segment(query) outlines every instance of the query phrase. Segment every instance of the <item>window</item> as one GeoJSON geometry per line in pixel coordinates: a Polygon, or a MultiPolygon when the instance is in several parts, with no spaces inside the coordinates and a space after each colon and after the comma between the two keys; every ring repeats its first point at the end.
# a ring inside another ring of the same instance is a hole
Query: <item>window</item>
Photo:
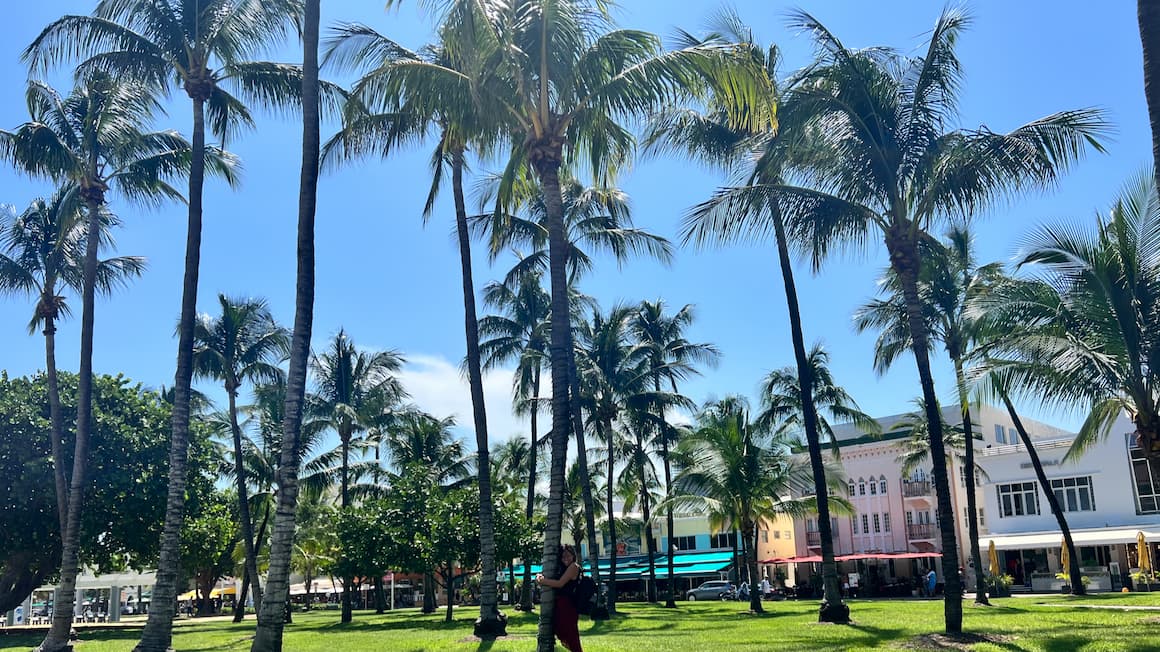
{"type": "Polygon", "coordinates": [[[1007,442],[1007,438],[1005,432],[1004,426],[998,424],[994,425],[996,441],[999,443],[1006,444],[1007,442]]]}
{"type": "Polygon", "coordinates": [[[887,482],[885,479],[881,479],[879,483],[879,493],[883,495],[887,495],[887,482]]]}
{"type": "Polygon", "coordinates": [[[769,538],[768,535],[769,534],[768,530],[762,530],[761,533],[761,539],[762,543],[768,543],[769,538]]]}
{"type": "Polygon", "coordinates": [[[720,533],[712,536],[710,546],[712,548],[733,548],[736,543],[736,533],[720,533]]]}
{"type": "Polygon", "coordinates": [[[775,540],[781,538],[781,531],[774,530],[773,533],[773,537],[775,540]]]}
{"type": "Polygon", "coordinates": [[[1007,429],[1008,441],[1011,444],[1018,446],[1020,442],[1019,434],[1016,428],[1011,427],[1007,429]]]}
{"type": "Polygon", "coordinates": [[[979,526],[982,527],[985,525],[984,516],[984,511],[982,508],[978,508],[978,519],[977,521],[979,526]]]}
{"type": "Polygon", "coordinates": [[[792,535],[792,531],[787,529],[784,533],[784,538],[788,540],[793,538],[792,535]]]}
{"type": "Polygon", "coordinates": [[[905,521],[908,526],[913,525],[914,521],[914,515],[912,511],[907,511],[905,514],[905,521]]]}
{"type": "Polygon", "coordinates": [[[873,527],[874,533],[881,533],[881,523],[879,514],[875,513],[873,516],[873,527]]]}
{"type": "Polygon", "coordinates": [[[818,531],[818,523],[813,519],[807,519],[806,524],[806,532],[814,532],[818,531]]]}
{"type": "Polygon", "coordinates": [[[694,550],[697,548],[696,543],[696,536],[680,536],[673,538],[673,544],[676,549],[680,551],[694,550]]]}
{"type": "Polygon", "coordinates": [[[1095,511],[1095,502],[1091,476],[1049,480],[1059,506],[1064,512],[1089,511],[1095,511]]]}
{"type": "Polygon", "coordinates": [[[862,496],[866,495],[866,486],[865,482],[859,482],[858,485],[858,493],[861,497],[862,496]]]}
{"type": "Polygon", "coordinates": [[[869,482],[870,495],[877,495],[877,483],[873,481],[869,482]]]}
{"type": "Polygon", "coordinates": [[[883,520],[884,530],[887,533],[891,532],[891,521],[889,513],[883,513],[882,516],[883,520]]]}
{"type": "Polygon", "coordinates": [[[848,486],[848,494],[851,496],[855,495],[855,486],[853,482],[850,482],[848,486]]]}
{"type": "Polygon", "coordinates": [[[965,484],[966,474],[966,469],[964,465],[959,465],[958,470],[959,471],[958,475],[961,487],[965,487],[966,483],[965,484]]]}
{"type": "Polygon", "coordinates": [[[864,534],[869,534],[869,522],[868,515],[862,514],[861,516],[862,530],[864,534]]]}
{"type": "Polygon", "coordinates": [[[1040,514],[1036,482],[1025,482],[1023,483],[1000,484],[996,487],[998,498],[1000,517],[1009,517],[1040,514]]]}
{"type": "Polygon", "coordinates": [[[1134,435],[1128,434],[1129,457],[1134,481],[1133,485],[1137,502],[1137,513],[1142,514],[1150,514],[1160,512],[1160,463],[1148,460],[1141,449],[1135,445],[1134,435]]]}

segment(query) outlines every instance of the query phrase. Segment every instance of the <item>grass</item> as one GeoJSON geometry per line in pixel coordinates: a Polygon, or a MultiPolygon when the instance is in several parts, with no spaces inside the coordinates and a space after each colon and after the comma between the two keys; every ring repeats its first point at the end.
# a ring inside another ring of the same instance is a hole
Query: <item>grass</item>
{"type": "MultiPolygon", "coordinates": [[[[1149,596],[1102,595],[1073,599],[1064,604],[1042,604],[1040,600],[1021,598],[998,600],[993,608],[964,605],[966,630],[991,639],[983,642],[949,642],[929,635],[942,630],[942,602],[913,600],[851,600],[855,624],[850,626],[816,625],[816,604],[805,602],[770,603],[766,616],[750,616],[740,603],[682,603],[679,610],[636,604],[622,605],[624,614],[609,622],[592,622],[582,617],[581,632],[586,652],[636,651],[656,652],[760,650],[773,649],[798,650],[947,649],[983,652],[1071,652],[1142,652],[1160,649],[1160,612],[1073,608],[1073,604],[1152,604],[1160,601],[1149,596]]],[[[349,650],[396,650],[400,651],[453,650],[484,652],[528,651],[535,648],[536,616],[511,612],[508,638],[488,644],[471,639],[471,622],[478,612],[464,607],[450,624],[443,623],[443,614],[424,616],[411,609],[381,616],[361,611],[350,625],[339,625],[337,612],[326,611],[295,615],[295,622],[286,629],[285,650],[296,652],[343,652],[349,650]]],[[[181,621],[175,627],[174,648],[180,651],[248,650],[254,624],[252,617],[238,626],[224,618],[181,621]]],[[[78,652],[129,652],[137,639],[138,629],[82,631],[78,652]]],[[[0,649],[28,649],[40,642],[40,636],[0,635],[0,649]]]]}

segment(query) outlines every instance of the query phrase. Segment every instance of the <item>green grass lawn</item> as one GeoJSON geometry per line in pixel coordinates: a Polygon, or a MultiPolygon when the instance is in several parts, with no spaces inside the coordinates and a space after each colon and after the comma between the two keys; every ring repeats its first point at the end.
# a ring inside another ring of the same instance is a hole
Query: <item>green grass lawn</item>
{"type": "MultiPolygon", "coordinates": [[[[910,600],[851,601],[855,624],[850,626],[816,625],[814,603],[771,602],[766,616],[750,616],[740,603],[683,603],[677,611],[637,604],[623,605],[624,615],[609,622],[595,623],[582,618],[581,631],[586,652],[629,651],[656,652],[756,650],[854,650],[887,649],[1067,652],[1078,650],[1142,652],[1160,650],[1160,612],[1075,608],[1073,604],[1155,604],[1132,596],[1101,596],[1069,600],[1070,604],[1043,604],[1041,600],[1024,598],[1001,599],[991,608],[966,607],[965,623],[967,631],[988,636],[990,641],[945,646],[946,641],[926,636],[941,631],[942,602],[910,600]]],[[[487,645],[471,639],[471,622],[478,612],[465,607],[451,624],[443,623],[443,615],[424,616],[411,609],[383,616],[360,611],[351,625],[341,626],[336,610],[298,614],[286,632],[285,649],[289,652],[329,652],[385,650],[527,651],[535,648],[536,616],[512,612],[508,638],[487,645]]],[[[174,646],[179,651],[248,650],[254,623],[252,618],[237,626],[224,619],[182,621],[176,626],[174,646]]],[[[130,652],[137,638],[137,629],[82,632],[78,652],[130,652]]],[[[40,637],[0,635],[0,649],[29,649],[39,642],[40,637]]]]}

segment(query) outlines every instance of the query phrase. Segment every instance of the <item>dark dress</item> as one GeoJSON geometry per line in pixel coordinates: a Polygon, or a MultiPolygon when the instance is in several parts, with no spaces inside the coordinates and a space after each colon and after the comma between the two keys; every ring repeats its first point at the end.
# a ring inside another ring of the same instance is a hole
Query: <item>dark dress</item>
{"type": "Polygon", "coordinates": [[[574,579],[564,586],[555,590],[555,600],[553,620],[553,627],[555,635],[560,641],[563,646],[571,652],[583,652],[578,627],[579,612],[576,607],[573,596],[576,580],[574,579]]]}

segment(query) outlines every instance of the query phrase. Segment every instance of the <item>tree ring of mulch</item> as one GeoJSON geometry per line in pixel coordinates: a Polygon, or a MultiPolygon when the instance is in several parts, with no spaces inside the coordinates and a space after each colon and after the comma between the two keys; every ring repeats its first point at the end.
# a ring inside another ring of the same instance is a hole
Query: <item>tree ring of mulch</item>
{"type": "Polygon", "coordinates": [[[902,646],[906,649],[919,650],[947,650],[966,651],[976,644],[983,643],[1000,644],[1012,641],[1015,637],[1011,636],[992,634],[979,634],[971,633],[949,634],[938,633],[916,636],[902,646]]]}
{"type": "MultiPolygon", "coordinates": [[[[518,641],[525,640],[532,640],[533,637],[518,635],[506,635],[490,639],[496,642],[518,641]]],[[[478,644],[486,641],[476,636],[468,636],[458,641],[461,643],[469,643],[478,644]]]]}

